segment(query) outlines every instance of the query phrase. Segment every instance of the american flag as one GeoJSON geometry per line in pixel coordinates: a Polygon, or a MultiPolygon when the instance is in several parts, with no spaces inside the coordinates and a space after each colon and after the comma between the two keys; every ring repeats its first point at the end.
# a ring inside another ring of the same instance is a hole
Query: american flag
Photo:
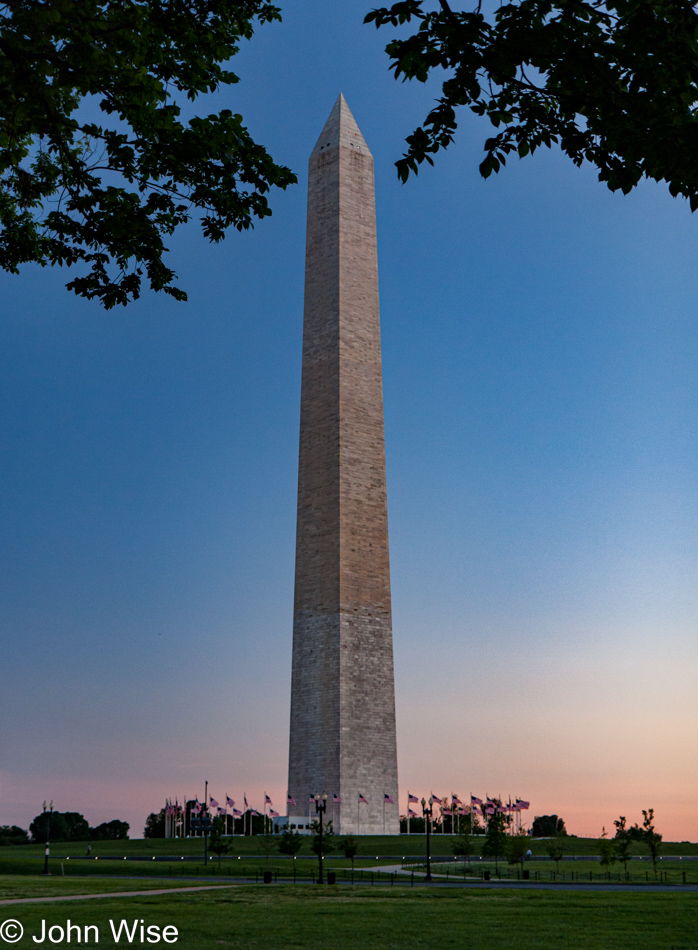
{"type": "Polygon", "coordinates": [[[294,798],[289,794],[287,797],[287,804],[289,805],[296,806],[296,802],[294,798]]]}
{"type": "Polygon", "coordinates": [[[518,799],[517,798],[516,803],[517,804],[518,804],[521,809],[525,810],[530,808],[530,802],[518,799]]]}
{"type": "Polygon", "coordinates": [[[443,800],[441,798],[432,795],[432,799],[434,803],[441,805],[443,804],[443,800]]]}
{"type": "Polygon", "coordinates": [[[311,804],[314,803],[315,799],[314,795],[311,793],[309,796],[309,801],[311,804]]]}
{"type": "Polygon", "coordinates": [[[279,813],[277,812],[272,809],[270,809],[270,816],[275,817],[279,817],[279,813]]]}
{"type": "Polygon", "coordinates": [[[226,796],[226,802],[227,806],[233,808],[235,804],[234,800],[233,800],[228,796],[226,796]]]}
{"type": "Polygon", "coordinates": [[[210,803],[211,807],[219,808],[219,804],[211,795],[210,797],[210,803]]]}
{"type": "Polygon", "coordinates": [[[339,795],[335,794],[333,796],[333,803],[337,804],[341,804],[342,803],[342,799],[339,795]]]}
{"type": "Polygon", "coordinates": [[[384,802],[387,803],[394,804],[394,802],[393,797],[386,793],[384,795],[384,802]]]}
{"type": "Polygon", "coordinates": [[[417,813],[413,811],[414,810],[408,808],[408,816],[411,817],[417,817],[417,813]]]}
{"type": "Polygon", "coordinates": [[[363,802],[364,803],[368,804],[368,803],[367,799],[362,795],[364,794],[359,793],[358,798],[359,803],[363,802]]]}
{"type": "Polygon", "coordinates": [[[462,803],[458,796],[454,793],[452,793],[452,802],[455,804],[461,805],[462,803]]]}
{"type": "Polygon", "coordinates": [[[249,806],[246,798],[246,796],[245,794],[243,799],[244,803],[244,809],[247,810],[249,806]]]}
{"type": "Polygon", "coordinates": [[[254,816],[258,816],[261,814],[256,810],[254,809],[250,809],[250,814],[254,816]]]}
{"type": "Polygon", "coordinates": [[[200,813],[201,809],[201,805],[197,801],[192,805],[191,809],[191,813],[197,815],[200,813]]]}
{"type": "Polygon", "coordinates": [[[483,800],[478,797],[471,795],[471,804],[479,805],[482,806],[483,804],[483,800]]]}
{"type": "Polygon", "coordinates": [[[419,802],[419,799],[415,796],[409,793],[408,794],[408,802],[412,802],[417,803],[419,802]]]}
{"type": "Polygon", "coordinates": [[[265,793],[265,804],[267,804],[272,805],[272,801],[270,797],[265,793]]]}
{"type": "Polygon", "coordinates": [[[234,808],[233,811],[233,815],[236,817],[240,817],[242,816],[242,812],[239,810],[234,808]]]}

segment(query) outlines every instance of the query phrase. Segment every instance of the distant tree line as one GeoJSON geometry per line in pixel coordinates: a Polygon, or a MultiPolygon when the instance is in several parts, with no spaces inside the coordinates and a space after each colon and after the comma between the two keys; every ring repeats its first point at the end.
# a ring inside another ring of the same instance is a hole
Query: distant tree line
{"type": "Polygon", "coordinates": [[[35,843],[46,843],[48,833],[49,841],[80,841],[121,840],[128,839],[129,823],[114,819],[92,828],[82,814],[74,812],[45,811],[36,816],[30,824],[28,832],[16,826],[0,826],[0,845],[35,843]]]}

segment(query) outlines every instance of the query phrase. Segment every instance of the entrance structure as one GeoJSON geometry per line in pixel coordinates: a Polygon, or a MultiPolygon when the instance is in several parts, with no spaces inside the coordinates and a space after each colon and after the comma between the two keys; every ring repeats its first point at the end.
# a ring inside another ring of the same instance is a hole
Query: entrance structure
{"type": "Polygon", "coordinates": [[[392,637],[373,158],[341,93],[309,159],[304,319],[289,771],[289,819],[314,816],[309,800],[315,793],[328,795],[327,817],[341,834],[397,834],[399,827],[392,637]]]}

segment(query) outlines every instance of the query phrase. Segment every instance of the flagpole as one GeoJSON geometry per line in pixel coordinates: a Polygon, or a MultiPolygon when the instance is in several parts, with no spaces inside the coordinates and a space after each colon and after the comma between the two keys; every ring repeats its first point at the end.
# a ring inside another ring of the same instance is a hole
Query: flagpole
{"type": "Polygon", "coordinates": [[[410,794],[408,790],[408,792],[408,797],[407,820],[407,831],[408,837],[410,834],[410,794]]]}
{"type": "Polygon", "coordinates": [[[357,836],[360,835],[360,793],[357,792],[357,836]]]}

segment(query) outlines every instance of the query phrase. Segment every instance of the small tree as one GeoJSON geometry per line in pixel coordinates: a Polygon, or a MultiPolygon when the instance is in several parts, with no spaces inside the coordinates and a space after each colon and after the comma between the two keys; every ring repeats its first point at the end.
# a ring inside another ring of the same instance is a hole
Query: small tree
{"type": "Polygon", "coordinates": [[[654,826],[654,810],[651,808],[647,810],[642,810],[643,817],[642,836],[642,841],[649,849],[652,859],[655,875],[657,872],[657,861],[662,839],[662,835],[656,832],[654,826]]]}
{"type": "Polygon", "coordinates": [[[509,865],[520,865],[522,870],[527,853],[530,847],[530,840],[528,834],[521,829],[516,835],[507,836],[505,851],[509,865]]]}
{"type": "Polygon", "coordinates": [[[559,861],[563,858],[566,833],[564,832],[558,832],[547,841],[545,847],[546,852],[551,860],[555,861],[556,865],[556,871],[559,871],[559,861]]]}
{"type": "Polygon", "coordinates": [[[494,814],[489,819],[486,833],[481,852],[483,857],[492,857],[495,861],[495,867],[498,872],[498,860],[504,856],[508,836],[504,830],[504,816],[500,814],[494,814]]]}
{"type": "Polygon", "coordinates": [[[225,829],[225,825],[224,820],[220,817],[216,817],[212,823],[208,846],[209,850],[218,855],[219,865],[219,872],[221,868],[221,859],[223,854],[227,854],[231,848],[231,842],[223,840],[223,833],[225,829]]]}
{"type": "Polygon", "coordinates": [[[600,865],[604,867],[609,867],[615,863],[616,857],[616,851],[614,846],[614,842],[608,839],[608,834],[604,826],[600,840],[599,841],[600,865]]]}
{"type": "Polygon", "coordinates": [[[472,837],[467,830],[454,838],[451,843],[452,853],[457,857],[462,857],[464,869],[466,862],[470,865],[470,859],[473,852],[473,844],[472,837]]]}
{"type": "Polygon", "coordinates": [[[339,847],[347,860],[351,860],[352,876],[354,871],[354,860],[359,848],[358,841],[352,836],[348,836],[339,842],[339,847]]]}
{"type": "Polygon", "coordinates": [[[624,864],[624,871],[627,876],[627,864],[630,858],[629,851],[631,840],[631,836],[629,830],[626,825],[626,818],[620,815],[619,819],[614,821],[616,832],[613,843],[617,858],[624,864]]]}
{"type": "Polygon", "coordinates": [[[297,832],[292,831],[290,825],[287,825],[277,842],[277,846],[280,853],[292,856],[295,856],[301,848],[303,843],[303,837],[297,832]]]}
{"type": "MultiPolygon", "coordinates": [[[[325,825],[323,826],[322,847],[323,854],[328,854],[335,850],[334,833],[331,820],[325,825]]],[[[311,830],[313,834],[313,840],[311,844],[311,849],[316,855],[320,855],[320,827],[319,822],[313,821],[311,825],[311,830]]]]}

